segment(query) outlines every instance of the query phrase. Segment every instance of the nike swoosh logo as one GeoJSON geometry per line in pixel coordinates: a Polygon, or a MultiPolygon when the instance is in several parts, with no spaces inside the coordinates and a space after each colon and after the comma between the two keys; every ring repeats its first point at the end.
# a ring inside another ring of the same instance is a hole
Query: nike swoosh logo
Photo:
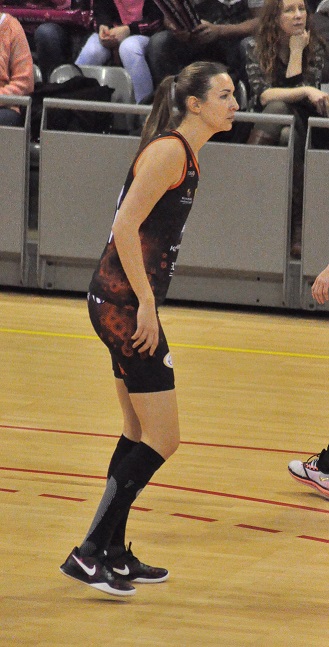
{"type": "Polygon", "coordinates": [[[130,571],[128,566],[126,564],[124,568],[125,569],[121,569],[113,567],[112,570],[120,575],[126,576],[124,575],[129,575],[130,571]]]}
{"type": "Polygon", "coordinates": [[[319,477],[319,480],[322,481],[329,481],[329,477],[319,477]]]}
{"type": "Polygon", "coordinates": [[[95,565],[91,568],[90,568],[87,566],[80,560],[74,555],[72,555],[72,556],[81,568],[90,576],[91,576],[95,575],[96,571],[96,565],[95,565]]]}

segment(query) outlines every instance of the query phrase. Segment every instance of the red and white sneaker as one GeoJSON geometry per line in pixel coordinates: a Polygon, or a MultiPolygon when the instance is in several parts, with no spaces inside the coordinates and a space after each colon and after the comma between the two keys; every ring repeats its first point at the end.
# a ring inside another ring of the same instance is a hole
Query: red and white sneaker
{"type": "Polygon", "coordinates": [[[301,483],[315,488],[321,495],[327,499],[329,499],[329,473],[328,458],[329,454],[328,449],[323,449],[321,453],[311,456],[307,461],[303,462],[299,460],[294,460],[289,463],[288,469],[292,477],[301,483]],[[322,471],[324,469],[327,471],[322,471]]]}

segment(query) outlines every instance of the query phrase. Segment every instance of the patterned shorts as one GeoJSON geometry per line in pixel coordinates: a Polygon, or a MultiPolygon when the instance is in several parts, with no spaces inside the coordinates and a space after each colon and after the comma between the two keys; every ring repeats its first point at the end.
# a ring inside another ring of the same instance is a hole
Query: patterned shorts
{"type": "Polygon", "coordinates": [[[129,393],[144,393],[171,390],[175,388],[173,365],[167,341],[159,319],[159,343],[153,355],[149,355],[148,351],[141,353],[132,347],[133,342],[131,338],[137,327],[137,308],[132,305],[119,306],[101,299],[89,293],[88,298],[88,305],[90,320],[97,334],[110,351],[114,376],[123,380],[129,393]]]}

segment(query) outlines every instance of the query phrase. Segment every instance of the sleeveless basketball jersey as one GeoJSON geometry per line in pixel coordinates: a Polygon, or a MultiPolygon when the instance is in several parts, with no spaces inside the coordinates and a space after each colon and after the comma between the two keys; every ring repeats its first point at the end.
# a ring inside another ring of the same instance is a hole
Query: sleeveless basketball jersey
{"type": "MultiPolygon", "coordinates": [[[[199,179],[199,167],[191,148],[183,136],[176,131],[169,131],[155,137],[148,145],[156,147],[155,141],[166,138],[177,138],[182,142],[186,153],[186,160],[180,181],[168,189],[155,205],[140,227],[139,232],[145,269],[155,297],[156,305],[161,304],[165,299],[174,270],[186,220],[192,206],[199,179]]],[[[117,251],[114,238],[111,234],[91,281],[90,288],[90,293],[99,298],[120,306],[132,304],[137,307],[138,303],[137,298],[131,287],[123,268],[117,251]]],[[[131,166],[117,204],[117,213],[134,179],[138,156],[131,166]]]]}

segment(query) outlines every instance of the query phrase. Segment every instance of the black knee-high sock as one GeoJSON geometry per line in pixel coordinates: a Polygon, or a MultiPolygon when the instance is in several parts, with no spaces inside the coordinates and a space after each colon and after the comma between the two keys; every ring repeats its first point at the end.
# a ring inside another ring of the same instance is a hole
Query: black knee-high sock
{"type": "Polygon", "coordinates": [[[113,453],[108,469],[107,478],[109,479],[123,458],[125,458],[130,452],[138,443],[129,439],[126,436],[122,435],[119,439],[116,447],[113,453]]]}
{"type": "MultiPolygon", "coordinates": [[[[125,457],[138,443],[129,439],[123,435],[122,435],[119,440],[110,462],[107,477],[109,480],[114,471],[119,464],[125,457]]],[[[123,513],[112,535],[111,544],[116,547],[125,548],[125,538],[126,528],[130,507],[128,505],[126,509],[123,513]]]]}
{"type": "Polygon", "coordinates": [[[80,549],[82,555],[90,555],[96,553],[102,553],[111,543],[113,533],[123,513],[132,503],[151,478],[157,469],[165,462],[160,454],[141,441],[133,448],[125,458],[121,460],[108,481],[105,491],[89,531],[80,549]]]}

